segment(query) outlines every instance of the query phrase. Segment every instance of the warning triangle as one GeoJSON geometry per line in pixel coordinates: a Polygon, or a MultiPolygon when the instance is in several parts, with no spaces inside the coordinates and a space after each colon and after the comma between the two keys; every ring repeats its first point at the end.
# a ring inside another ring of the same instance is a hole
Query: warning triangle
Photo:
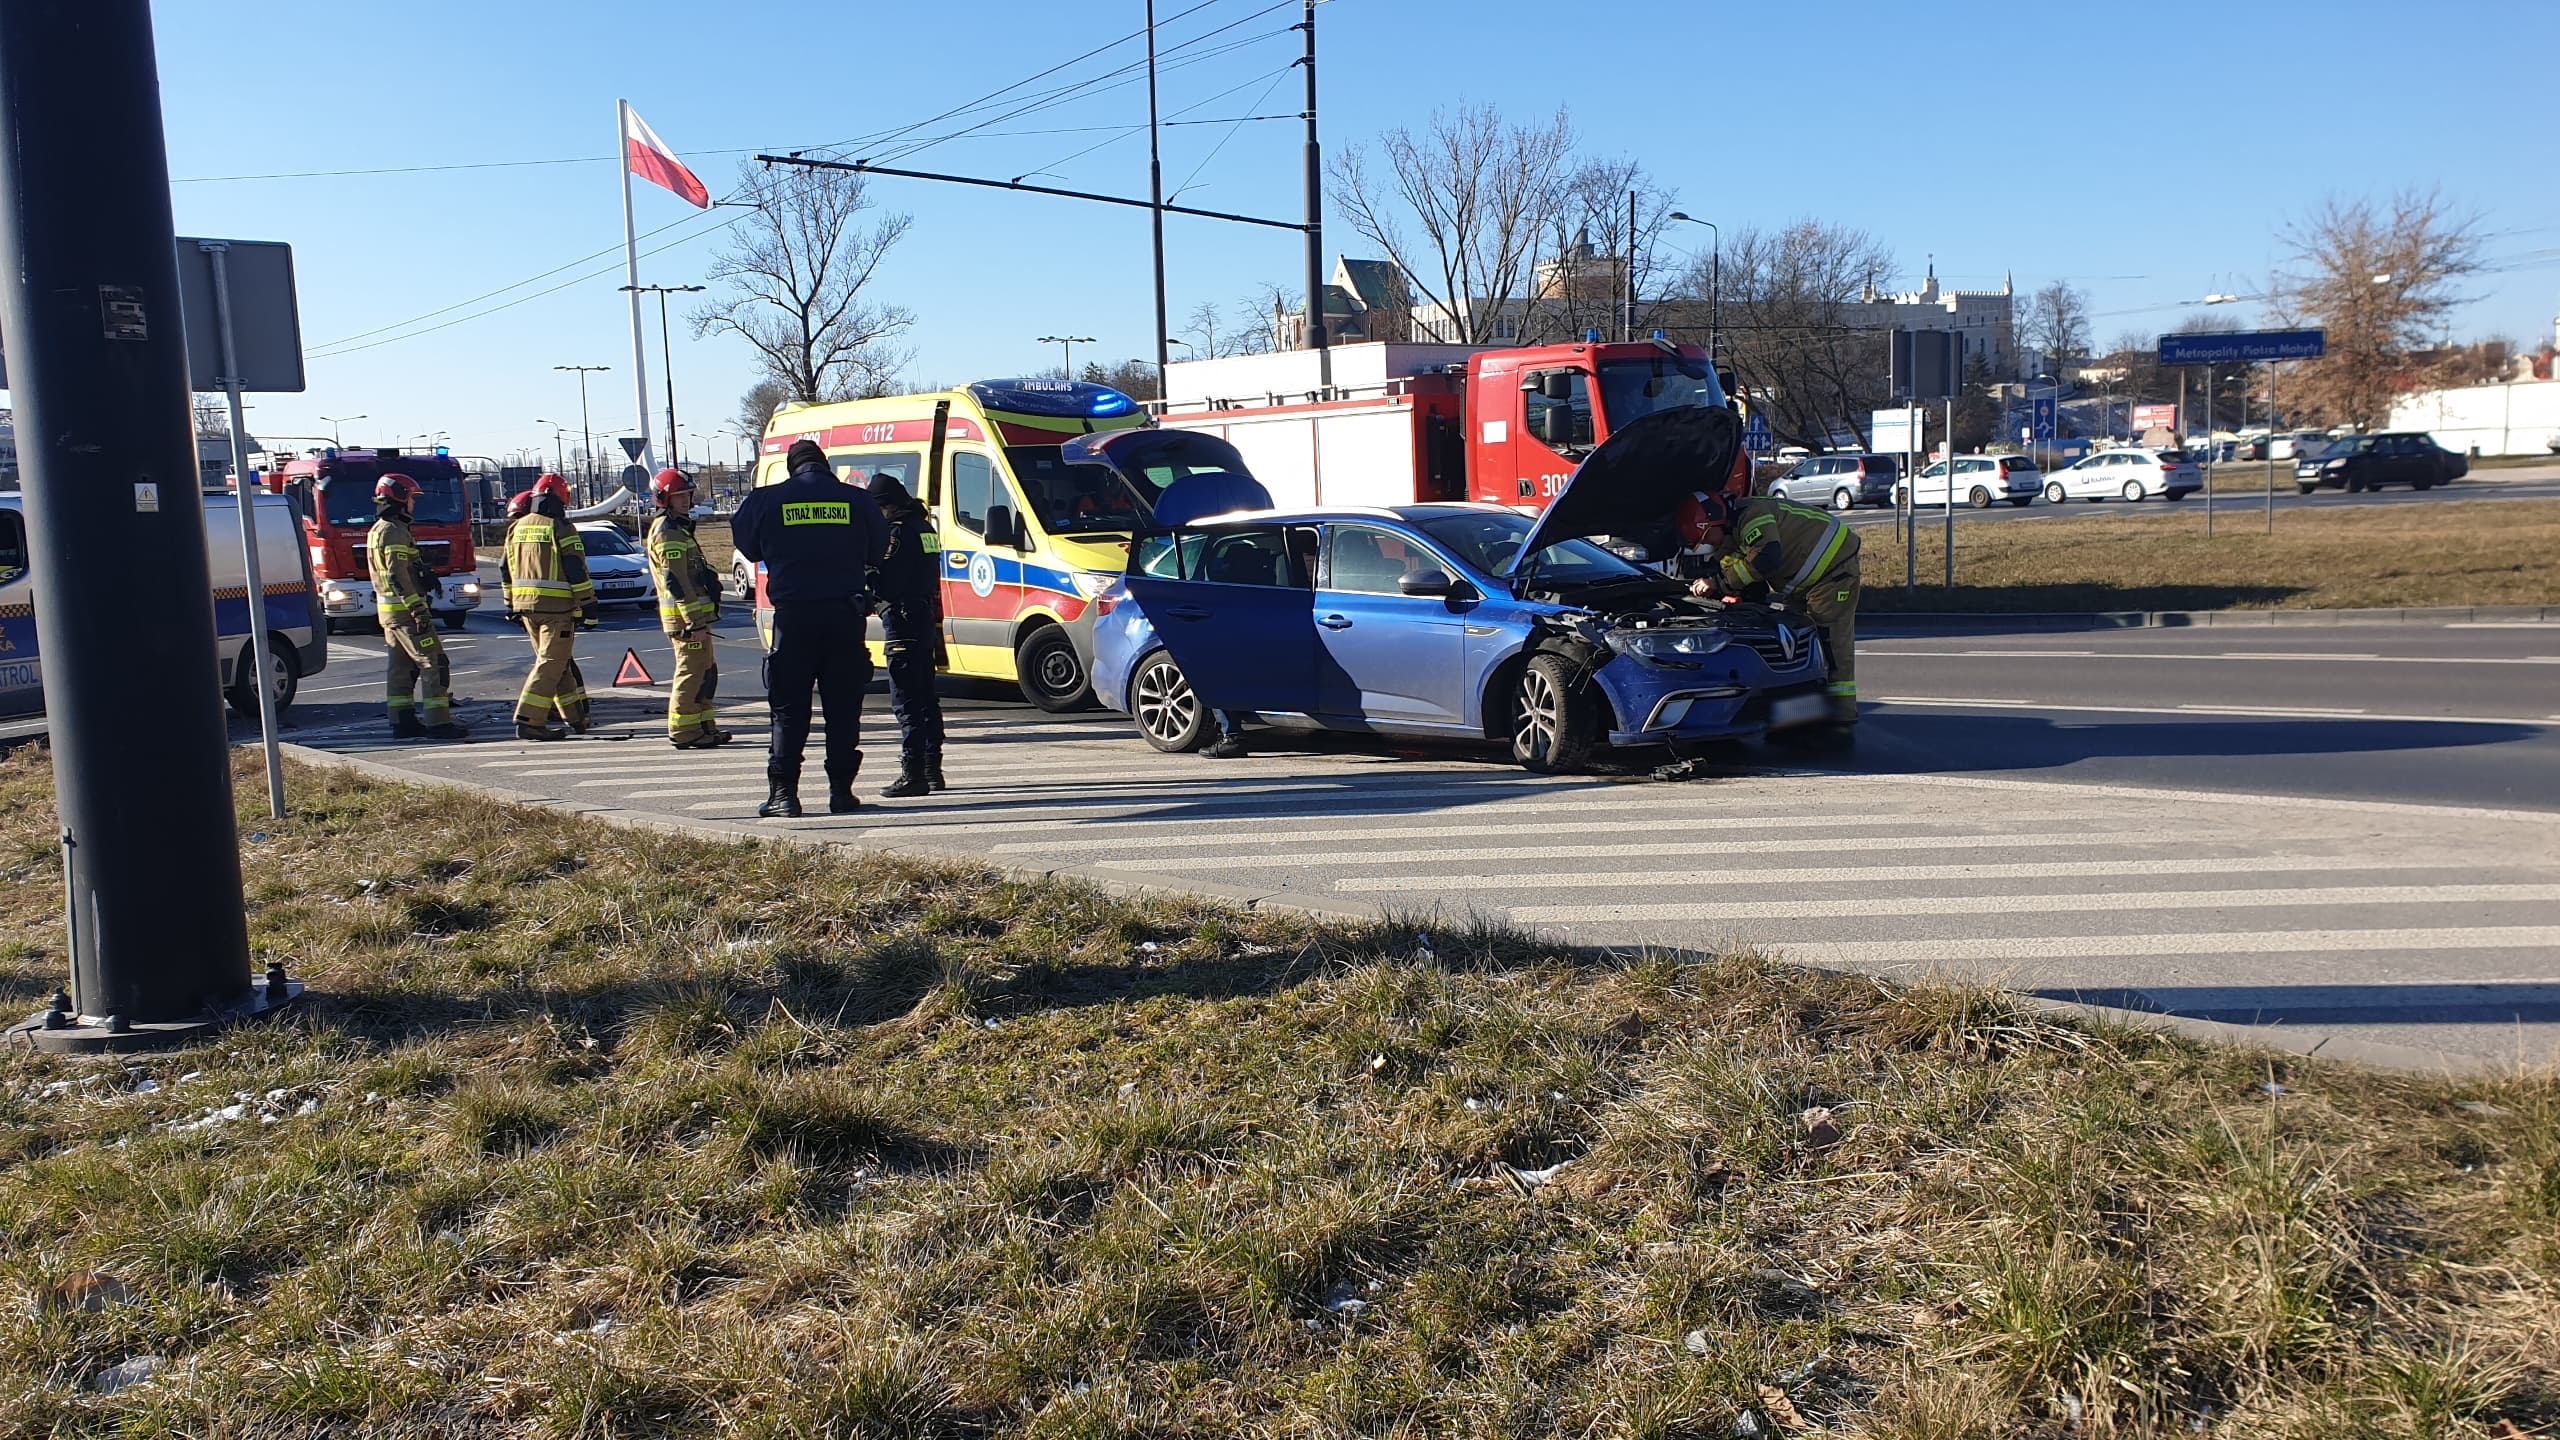
{"type": "Polygon", "coordinates": [[[634,649],[626,648],[626,652],[616,676],[612,683],[616,687],[653,685],[657,683],[634,649]]]}

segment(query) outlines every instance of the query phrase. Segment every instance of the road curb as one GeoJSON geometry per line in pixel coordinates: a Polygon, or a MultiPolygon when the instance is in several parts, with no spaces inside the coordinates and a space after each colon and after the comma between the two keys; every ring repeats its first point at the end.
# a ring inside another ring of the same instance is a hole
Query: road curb
{"type": "Polygon", "coordinates": [[[1977,629],[2090,630],[2240,627],[2311,627],[2374,624],[2541,623],[2560,621],[2560,606],[2485,606],[2477,607],[2420,607],[2308,610],[2206,610],[2071,612],[1932,612],[1868,611],[1859,617],[1861,631],[1871,636],[1900,629],[1949,628],[1977,629]]]}
{"type": "MultiPolygon", "coordinates": [[[[472,780],[424,775],[371,759],[287,743],[279,749],[300,761],[398,784],[438,787],[649,833],[785,842],[828,849],[961,863],[1019,880],[1068,880],[1118,896],[1193,898],[1338,922],[1445,924],[1448,917],[1376,904],[1145,872],[1085,866],[1027,866],[1004,863],[974,852],[810,830],[767,822],[684,819],[608,805],[589,805],[472,780]]],[[[2033,1013],[2178,1036],[2199,1042],[2451,1079],[2488,1078],[2517,1074],[2519,1061],[2372,1041],[2316,1029],[2248,1025],[2012,992],[2012,1002],[2033,1013]]],[[[1715,958],[1714,953],[1675,947],[1605,947],[1555,940],[1562,951],[1591,958],[1650,952],[1696,962],[1715,958]]],[[[1856,967],[1806,966],[1846,974],[1871,974],[1856,967]]],[[[1781,946],[1765,952],[1788,964],[1781,946]]]]}

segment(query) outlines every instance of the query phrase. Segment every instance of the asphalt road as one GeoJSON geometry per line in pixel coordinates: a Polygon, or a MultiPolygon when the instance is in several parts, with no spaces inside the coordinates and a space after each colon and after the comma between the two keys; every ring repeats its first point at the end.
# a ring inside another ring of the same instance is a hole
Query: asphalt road
{"type": "MultiPolygon", "coordinates": [[[[2289,510],[2355,508],[2379,505],[2436,504],[2451,500],[2560,499],[2560,467],[2533,467],[2477,473],[2447,486],[2424,492],[2398,487],[2352,495],[2327,489],[2305,497],[2294,489],[2290,462],[2278,462],[2276,508],[2279,518],[2289,510]]],[[[2024,507],[2000,503],[1978,511],[1959,504],[1954,513],[1960,523],[2114,517],[2135,514],[2184,513],[2202,525],[2205,499],[2199,494],[2174,502],[2155,500],[2134,504],[2116,500],[2094,502],[2075,500],[2056,505],[2040,499],[2024,507]]],[[[2218,521],[2226,517],[2236,524],[2263,517],[2267,504],[2262,488],[2243,493],[2220,490],[2213,499],[2218,521]]],[[[1851,513],[1852,525],[1891,529],[1896,521],[1890,508],[1867,508],[1851,513]]],[[[2264,463],[2216,467],[2225,479],[2236,470],[2249,476],[2254,487],[2264,463]]],[[[1923,504],[1919,518],[1923,528],[1944,523],[1942,507],[1923,504]]]]}
{"type": "MultiPolygon", "coordinates": [[[[726,716],[751,742],[702,756],[663,747],[663,688],[609,692],[602,683],[627,644],[664,680],[669,655],[647,615],[628,615],[580,641],[601,721],[595,737],[549,746],[514,742],[504,718],[526,647],[490,625],[450,636],[475,744],[390,746],[378,711],[379,639],[344,636],[292,719],[301,743],[600,810],[646,812],[716,829],[924,849],[1325,909],[1385,906],[1428,927],[1478,915],[1607,945],[1758,946],[1797,960],[1903,976],[1942,971],[2034,992],[2461,1056],[2560,1060],[2560,625],[2446,626],[1900,637],[1861,650],[1868,716],[1856,754],[1834,761],[1745,746],[1685,783],[1653,780],[1642,765],[1598,777],[1529,777],[1486,748],[1279,737],[1242,762],[1156,755],[1115,715],[1045,716],[995,688],[951,685],[951,793],[781,824],[750,818],[762,788],[754,641],[741,616],[725,623],[726,716]]],[[[866,793],[893,774],[893,741],[875,728],[866,793]]]]}

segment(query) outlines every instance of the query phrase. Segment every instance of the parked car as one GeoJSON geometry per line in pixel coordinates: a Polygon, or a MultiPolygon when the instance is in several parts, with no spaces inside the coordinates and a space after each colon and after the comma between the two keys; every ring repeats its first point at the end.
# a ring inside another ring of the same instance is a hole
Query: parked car
{"type": "Polygon", "coordinates": [[[2265,460],[2269,458],[2271,438],[2267,432],[2242,432],[2236,437],[2227,458],[2237,461],[2265,460]]]}
{"type": "Polygon", "coordinates": [[[655,603],[654,585],[642,550],[619,528],[609,523],[587,521],[576,526],[586,551],[587,565],[599,605],[655,603]]]}
{"type": "Polygon", "coordinates": [[[2294,474],[2298,491],[2306,496],[2323,487],[2336,487],[2354,493],[2388,484],[2405,484],[2418,491],[2447,483],[2467,473],[2467,457],[2438,446],[2429,435],[2413,432],[2387,432],[2338,439],[2317,457],[2298,462],[2294,474]]]}
{"type": "Polygon", "coordinates": [[[2179,451],[2133,447],[2104,450],[2050,476],[2044,488],[2044,499],[2057,504],[2071,498],[2092,501],[2117,498],[2135,503],[2155,496],[2175,501],[2203,488],[2201,468],[2179,451]]]}
{"type": "Polygon", "coordinates": [[[2277,460],[2300,460],[2316,458],[2325,451],[2331,441],[2326,432],[2305,430],[2275,435],[2269,445],[2269,458],[2277,460]]]}
{"type": "MultiPolygon", "coordinates": [[[[1956,456],[1956,500],[1979,510],[2001,499],[2021,508],[2034,502],[2042,491],[2044,478],[2032,457],[2024,455],[1956,456]]],[[[1912,489],[1911,502],[1920,505],[1944,504],[1947,500],[1946,461],[1940,460],[1921,470],[1912,489]]]]}
{"type": "MultiPolygon", "coordinates": [[[[1353,732],[1508,741],[1514,759],[1535,772],[1572,771],[1601,749],[1747,738],[1828,719],[1819,636],[1801,617],[1767,605],[1723,605],[1690,598],[1683,583],[1615,556],[1593,537],[1643,533],[1667,517],[1701,474],[1725,474],[1739,448],[1740,424],[1728,410],[1680,406],[1624,425],[1580,464],[1560,496],[1537,518],[1489,504],[1439,503],[1376,509],[1236,509],[1238,494],[1269,500],[1225,442],[1198,432],[1154,432],[1228,452],[1224,464],[1172,483],[1154,505],[1159,530],[1136,538],[1125,575],[1096,599],[1094,690],[1104,705],[1131,715],[1147,744],[1167,753],[1194,749],[1213,731],[1211,704],[1265,725],[1353,732]]],[[[1123,439],[1091,459],[1153,464],[1123,439]]]]}
{"type": "Polygon", "coordinates": [[[1845,511],[1857,505],[1891,505],[1900,466],[1898,457],[1869,454],[1809,456],[1769,484],[1767,493],[1780,499],[1845,511]]]}

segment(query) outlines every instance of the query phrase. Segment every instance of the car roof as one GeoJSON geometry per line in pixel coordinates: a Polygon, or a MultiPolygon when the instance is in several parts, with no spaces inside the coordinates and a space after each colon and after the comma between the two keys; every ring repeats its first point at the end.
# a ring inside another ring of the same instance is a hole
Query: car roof
{"type": "Polygon", "coordinates": [[[1476,502],[1432,502],[1407,506],[1387,507],[1362,507],[1356,506],[1275,508],[1267,510],[1236,511],[1206,516],[1177,528],[1187,529],[1220,528],[1238,525],[1263,524],[1323,523],[1349,520],[1392,521],[1414,524],[1433,518],[1470,514],[1521,515],[1520,511],[1505,506],[1476,502]]]}

